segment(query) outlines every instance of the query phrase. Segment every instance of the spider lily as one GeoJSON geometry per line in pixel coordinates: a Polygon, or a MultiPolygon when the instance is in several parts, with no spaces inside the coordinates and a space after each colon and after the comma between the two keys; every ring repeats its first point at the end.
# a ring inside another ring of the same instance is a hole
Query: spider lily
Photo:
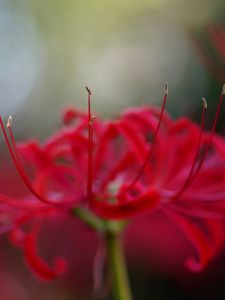
{"type": "Polygon", "coordinates": [[[104,121],[92,115],[91,108],[91,91],[87,87],[88,97],[88,112],[84,113],[71,109],[67,110],[63,117],[65,127],[47,140],[44,144],[40,144],[36,141],[29,141],[16,147],[12,129],[12,116],[5,127],[1,118],[0,123],[6,143],[15,166],[24,183],[33,196],[19,200],[0,195],[0,214],[6,214],[9,220],[5,226],[4,231],[10,232],[10,238],[14,244],[22,249],[28,263],[37,275],[45,279],[52,279],[64,272],[66,268],[66,263],[62,258],[57,259],[51,268],[38,254],[36,248],[36,241],[43,219],[57,216],[63,214],[72,216],[71,212],[76,208],[81,208],[90,212],[100,220],[129,220],[137,216],[160,210],[176,224],[184,233],[197,250],[198,258],[191,257],[187,261],[188,266],[194,270],[201,270],[219,250],[222,246],[224,233],[221,219],[225,218],[225,143],[223,139],[215,134],[216,125],[218,120],[225,91],[223,87],[211,132],[204,132],[205,114],[207,106],[206,100],[203,98],[201,125],[196,125],[186,118],[181,118],[175,121],[164,111],[168,93],[168,88],[166,83],[161,110],[150,107],[128,109],[116,120],[104,121]],[[27,175],[23,162],[29,167],[32,176],[31,180],[27,175]]]}

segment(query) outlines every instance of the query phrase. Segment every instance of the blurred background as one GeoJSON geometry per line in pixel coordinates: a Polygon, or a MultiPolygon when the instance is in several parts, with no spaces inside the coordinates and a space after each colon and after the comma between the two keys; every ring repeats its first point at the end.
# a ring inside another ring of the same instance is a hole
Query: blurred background
{"type": "MultiPolygon", "coordinates": [[[[14,116],[14,128],[17,140],[35,137],[43,139],[60,126],[62,109],[70,105],[86,109],[86,84],[93,89],[93,111],[104,118],[117,115],[124,108],[137,105],[160,105],[165,81],[169,83],[169,99],[166,107],[170,114],[176,118],[184,114],[198,121],[198,117],[201,107],[201,97],[205,96],[208,101],[208,127],[214,113],[221,89],[225,79],[225,0],[201,0],[195,1],[169,0],[95,0],[91,1],[83,0],[0,0],[0,82],[1,114],[6,120],[9,115],[14,116]]],[[[225,279],[225,260],[221,256],[215,264],[203,274],[184,274],[182,280],[178,280],[179,274],[174,275],[175,263],[171,253],[168,265],[158,267],[141,268],[138,263],[130,265],[131,280],[136,299],[224,299],[225,292],[222,287],[225,279]]],[[[15,300],[24,299],[81,299],[70,279],[50,284],[42,283],[34,278],[26,269],[18,250],[12,249],[2,236],[0,267],[0,288],[4,287],[0,300],[11,299],[15,300]]],[[[76,238],[78,246],[84,236],[79,233],[76,238]]],[[[73,249],[75,255],[83,250],[75,245],[73,249]]],[[[219,125],[220,132],[225,132],[222,120],[219,125]]],[[[5,176],[3,180],[13,182],[13,178],[5,176]]],[[[159,248],[167,245],[158,243],[159,248]]],[[[91,261],[91,253],[86,262],[91,261]]],[[[73,272],[78,272],[74,266],[73,272]]],[[[6,163],[1,159],[0,164],[6,163]]]]}

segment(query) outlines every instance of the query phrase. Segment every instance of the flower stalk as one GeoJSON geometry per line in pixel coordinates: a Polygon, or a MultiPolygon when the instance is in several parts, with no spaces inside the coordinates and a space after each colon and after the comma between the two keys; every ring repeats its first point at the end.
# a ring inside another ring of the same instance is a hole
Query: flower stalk
{"type": "Polygon", "coordinates": [[[107,254],[108,271],[112,281],[112,285],[114,300],[132,300],[127,271],[125,259],[124,255],[121,234],[127,222],[109,221],[99,218],[93,214],[88,210],[80,208],[75,208],[72,213],[82,220],[89,226],[95,230],[99,232],[103,233],[104,238],[106,246],[107,254]]]}
{"type": "Polygon", "coordinates": [[[89,226],[93,229],[100,232],[104,232],[105,230],[105,221],[101,219],[89,211],[89,210],[78,207],[72,210],[72,214],[75,216],[79,217],[82,220],[89,226]]]}
{"type": "Polygon", "coordinates": [[[110,221],[112,222],[108,222],[108,229],[105,233],[105,241],[106,245],[107,253],[108,266],[112,282],[112,285],[114,300],[132,300],[132,297],[128,277],[125,259],[123,251],[122,242],[121,237],[120,230],[118,230],[118,222],[114,222],[110,221]]]}

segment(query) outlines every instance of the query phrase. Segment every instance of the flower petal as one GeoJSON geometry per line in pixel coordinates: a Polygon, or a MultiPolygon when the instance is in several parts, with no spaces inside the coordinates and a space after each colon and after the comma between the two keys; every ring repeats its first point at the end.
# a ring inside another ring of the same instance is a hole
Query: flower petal
{"type": "Polygon", "coordinates": [[[171,211],[165,211],[166,215],[168,215],[173,222],[181,229],[195,248],[198,254],[198,257],[192,257],[194,256],[189,257],[186,261],[186,265],[193,271],[198,272],[203,270],[214,256],[218,250],[221,243],[221,235],[215,232],[215,226],[221,226],[221,223],[215,223],[218,221],[214,220],[211,222],[206,219],[201,219],[201,221],[199,217],[197,223],[194,222],[194,219],[189,220],[185,217],[171,211]]]}
{"type": "Polygon", "coordinates": [[[66,261],[62,258],[58,258],[54,260],[54,264],[52,268],[38,255],[36,247],[36,235],[33,233],[28,233],[25,238],[24,245],[24,249],[23,249],[26,261],[28,265],[35,274],[40,278],[46,280],[51,280],[56,278],[60,276],[65,273],[67,266],[66,261]]]}

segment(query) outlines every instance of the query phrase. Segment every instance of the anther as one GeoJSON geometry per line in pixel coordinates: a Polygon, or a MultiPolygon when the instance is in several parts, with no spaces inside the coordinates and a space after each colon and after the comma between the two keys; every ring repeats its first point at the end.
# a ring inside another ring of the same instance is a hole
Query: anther
{"type": "Polygon", "coordinates": [[[167,95],[168,95],[168,83],[166,81],[164,84],[164,94],[167,95]]]}
{"type": "Polygon", "coordinates": [[[13,120],[11,115],[10,115],[7,122],[7,128],[11,127],[12,123],[12,119],[13,120]]]}
{"type": "Polygon", "coordinates": [[[97,118],[93,115],[92,115],[89,121],[89,125],[92,126],[94,124],[94,120],[97,118]]]}
{"type": "Polygon", "coordinates": [[[91,94],[92,96],[92,92],[90,88],[86,86],[86,89],[90,96],[91,94]]]}
{"type": "Polygon", "coordinates": [[[225,95],[225,84],[223,84],[222,91],[222,95],[225,95]]]}
{"type": "Polygon", "coordinates": [[[204,110],[205,109],[207,109],[207,102],[205,98],[206,97],[202,97],[202,102],[204,110]]]}

